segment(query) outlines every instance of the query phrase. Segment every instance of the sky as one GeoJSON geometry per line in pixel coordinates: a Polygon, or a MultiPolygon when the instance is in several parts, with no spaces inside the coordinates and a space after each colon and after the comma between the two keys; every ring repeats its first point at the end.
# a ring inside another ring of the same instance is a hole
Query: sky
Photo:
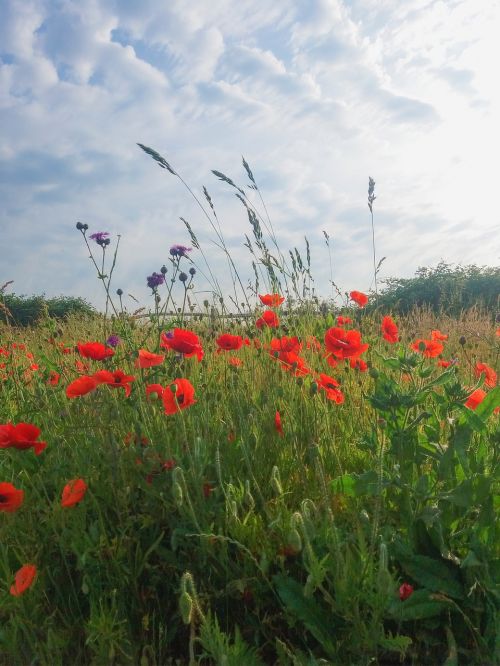
{"type": "MultiPolygon", "coordinates": [[[[254,239],[246,212],[232,188],[212,175],[213,168],[232,178],[266,219],[258,194],[249,188],[241,156],[250,164],[283,255],[296,247],[305,258],[305,235],[310,245],[314,293],[323,298],[332,296],[331,278],[343,290],[373,290],[372,228],[367,202],[368,178],[375,179],[374,225],[377,263],[383,256],[378,287],[386,277],[411,277],[420,266],[434,266],[441,260],[456,264],[498,265],[500,257],[498,191],[500,89],[497,64],[500,60],[500,3],[490,0],[365,0],[189,0],[0,0],[0,285],[12,279],[11,293],[80,296],[101,308],[104,295],[76,222],[87,223],[90,232],[109,231],[111,253],[121,239],[111,289],[122,288],[127,308],[151,304],[146,278],[168,261],[171,244],[192,245],[181,216],[191,224],[211,268],[224,290],[232,288],[229,270],[208,220],[179,178],[162,169],[136,145],[140,142],[161,154],[211,212],[203,196],[203,185],[211,195],[226,244],[246,286],[253,275],[245,234],[254,239]]],[[[201,275],[208,272],[198,249],[189,253],[198,269],[191,298],[202,303],[211,288],[201,275]]]]}

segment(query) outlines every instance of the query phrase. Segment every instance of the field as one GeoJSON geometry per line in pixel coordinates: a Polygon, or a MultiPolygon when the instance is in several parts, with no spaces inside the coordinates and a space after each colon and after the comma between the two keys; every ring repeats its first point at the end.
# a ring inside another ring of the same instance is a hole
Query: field
{"type": "Polygon", "coordinates": [[[491,318],[474,311],[457,320],[420,311],[395,321],[397,331],[379,312],[369,314],[355,304],[339,312],[290,311],[274,296],[250,318],[234,320],[213,313],[158,328],[158,318],[142,324],[130,317],[47,320],[28,330],[5,325],[0,329],[1,470],[0,487],[0,661],[4,664],[371,664],[494,664],[498,647],[498,541],[497,510],[500,389],[495,385],[500,339],[491,318]]]}

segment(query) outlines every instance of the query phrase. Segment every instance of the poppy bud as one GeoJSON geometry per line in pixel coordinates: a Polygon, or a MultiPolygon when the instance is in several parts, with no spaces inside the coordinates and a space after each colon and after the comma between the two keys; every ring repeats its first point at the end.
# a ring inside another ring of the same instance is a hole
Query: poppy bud
{"type": "Polygon", "coordinates": [[[283,489],[281,483],[280,475],[279,470],[277,466],[274,466],[272,470],[271,481],[271,485],[275,491],[277,495],[282,495],[283,493],[283,489]]]}
{"type": "Polygon", "coordinates": [[[193,610],[193,601],[191,596],[185,591],[181,595],[179,601],[179,607],[184,624],[190,624],[192,620],[193,610]]]}
{"type": "Polygon", "coordinates": [[[288,532],[287,539],[287,545],[291,547],[297,553],[302,550],[302,540],[300,535],[297,529],[293,528],[288,532]]]}
{"type": "Polygon", "coordinates": [[[461,346],[464,346],[466,343],[466,338],[463,336],[461,336],[458,341],[461,346]]]}
{"type": "Polygon", "coordinates": [[[176,481],[173,485],[172,489],[174,500],[177,505],[177,506],[181,506],[183,502],[183,493],[181,485],[177,482],[176,481]]]}
{"type": "Polygon", "coordinates": [[[311,395],[315,395],[318,391],[318,386],[317,382],[312,382],[310,388],[310,393],[311,395]]]}
{"type": "Polygon", "coordinates": [[[374,379],[378,378],[379,374],[379,371],[375,368],[371,367],[369,370],[369,376],[374,379]]]}
{"type": "Polygon", "coordinates": [[[301,377],[297,377],[296,383],[300,388],[303,384],[303,378],[301,377]]]}

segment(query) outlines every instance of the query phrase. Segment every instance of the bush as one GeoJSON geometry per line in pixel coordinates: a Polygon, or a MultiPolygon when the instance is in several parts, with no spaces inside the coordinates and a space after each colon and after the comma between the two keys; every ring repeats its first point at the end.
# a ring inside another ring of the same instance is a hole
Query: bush
{"type": "Polygon", "coordinates": [[[4,306],[3,310],[5,315],[12,324],[20,326],[27,326],[36,324],[39,320],[45,316],[60,319],[67,317],[70,314],[76,314],[87,315],[95,313],[95,309],[84,299],[80,297],[70,297],[62,296],[46,299],[44,295],[40,296],[35,295],[31,296],[11,294],[3,295],[2,301],[4,306]]]}

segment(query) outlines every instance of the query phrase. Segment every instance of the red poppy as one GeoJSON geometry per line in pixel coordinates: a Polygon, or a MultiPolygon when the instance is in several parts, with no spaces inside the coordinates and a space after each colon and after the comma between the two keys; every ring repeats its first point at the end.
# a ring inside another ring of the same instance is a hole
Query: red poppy
{"type": "Polygon", "coordinates": [[[290,337],[284,336],[280,338],[272,338],[270,345],[270,352],[271,354],[276,351],[279,352],[292,352],[296,354],[300,352],[302,348],[302,344],[296,336],[290,337]]]}
{"type": "Polygon", "coordinates": [[[486,364],[478,362],[475,367],[475,375],[478,379],[483,373],[486,376],[484,381],[485,385],[491,388],[496,387],[497,381],[497,373],[491,367],[486,364]]]}
{"type": "Polygon", "coordinates": [[[119,369],[112,372],[105,370],[98,371],[91,376],[100,384],[106,384],[111,387],[116,388],[124,388],[126,397],[129,397],[131,390],[131,382],[136,380],[134,376],[127,375],[121,370],[119,369]]]}
{"type": "Polygon", "coordinates": [[[399,597],[401,601],[403,601],[410,597],[414,591],[414,590],[413,586],[407,583],[404,583],[400,586],[399,591],[399,597]]]}
{"type": "Polygon", "coordinates": [[[343,326],[352,323],[352,319],[349,317],[347,317],[340,315],[337,318],[337,322],[339,326],[343,326]]]}
{"type": "Polygon", "coordinates": [[[321,372],[317,380],[319,388],[325,391],[327,399],[331,400],[339,404],[343,403],[345,398],[339,387],[341,386],[338,381],[331,377],[321,372]]]}
{"type": "Polygon", "coordinates": [[[308,350],[310,349],[314,351],[320,351],[321,349],[321,344],[314,335],[308,335],[306,339],[306,347],[308,350]]]}
{"type": "Polygon", "coordinates": [[[50,373],[47,383],[48,384],[52,386],[57,386],[59,382],[60,378],[60,374],[55,371],[51,370],[50,373]]]}
{"type": "Polygon", "coordinates": [[[248,338],[243,339],[242,336],[225,333],[221,335],[216,339],[216,343],[218,347],[218,352],[225,351],[234,351],[240,349],[244,344],[249,345],[249,341],[248,338]]]}
{"type": "Polygon", "coordinates": [[[279,320],[276,314],[271,310],[266,310],[258,320],[257,318],[256,324],[257,328],[261,329],[265,327],[275,328],[279,326],[279,320]]]}
{"type": "Polygon", "coordinates": [[[174,330],[167,333],[162,333],[160,345],[163,348],[170,349],[182,354],[187,358],[194,356],[200,361],[202,360],[204,353],[201,344],[197,335],[191,331],[179,328],[175,328],[174,330]]]}
{"type": "Polygon", "coordinates": [[[203,494],[205,498],[209,498],[211,494],[214,490],[214,486],[210,483],[207,482],[203,484],[202,488],[203,494]]]}
{"type": "Polygon", "coordinates": [[[324,341],[328,352],[337,358],[342,359],[352,357],[357,358],[368,349],[369,345],[361,342],[361,335],[359,331],[353,330],[347,330],[337,327],[333,327],[326,332],[324,341]]]}
{"type": "Polygon", "coordinates": [[[452,362],[451,361],[447,361],[443,359],[439,359],[437,362],[437,366],[440,367],[447,368],[451,366],[452,364],[452,362]]]}
{"type": "Polygon", "coordinates": [[[427,358],[434,358],[440,355],[444,348],[443,344],[435,340],[430,340],[418,339],[410,345],[411,349],[419,353],[421,353],[427,358]]]}
{"type": "Polygon", "coordinates": [[[437,341],[444,341],[448,340],[448,335],[442,333],[438,330],[432,330],[431,333],[431,339],[437,341]]]}
{"type": "Polygon", "coordinates": [[[284,370],[292,372],[296,376],[307,375],[310,371],[305,362],[304,359],[297,354],[293,352],[289,352],[283,351],[278,354],[277,359],[281,364],[284,370]]]}
{"type": "Polygon", "coordinates": [[[279,435],[282,436],[284,435],[282,427],[281,416],[279,411],[276,411],[274,420],[275,428],[279,435]]]}
{"type": "Polygon", "coordinates": [[[61,502],[61,506],[67,508],[75,505],[83,500],[87,490],[87,485],[83,479],[80,478],[69,481],[63,488],[61,502]]]}
{"type": "Polygon", "coordinates": [[[156,395],[159,399],[161,399],[163,394],[164,388],[161,384],[156,383],[154,384],[150,384],[146,386],[146,397],[148,397],[152,395],[156,395]]]}
{"type": "Polygon", "coordinates": [[[166,415],[167,414],[174,414],[196,403],[194,399],[194,388],[188,379],[178,378],[169,386],[164,389],[162,397],[166,415]],[[172,386],[176,386],[176,391],[172,390],[172,386]]]}
{"type": "Polygon", "coordinates": [[[159,365],[163,363],[165,356],[154,353],[144,349],[139,349],[138,353],[138,357],[135,362],[135,367],[144,369],[159,365]]]}
{"type": "Polygon", "coordinates": [[[262,303],[268,307],[276,308],[280,306],[284,301],[286,299],[278,294],[266,294],[264,295],[259,295],[259,299],[260,299],[262,303]]]}
{"type": "Polygon", "coordinates": [[[497,337],[500,336],[500,329],[499,327],[496,331],[496,335],[497,337]]]}
{"type": "Polygon", "coordinates": [[[472,410],[475,410],[482,401],[483,401],[487,394],[483,389],[478,388],[470,395],[464,405],[472,410]]]}
{"type": "Polygon", "coordinates": [[[10,589],[10,594],[14,596],[20,596],[31,586],[35,578],[37,571],[37,567],[32,564],[26,564],[19,569],[15,575],[15,580],[10,589]]]}
{"type": "Polygon", "coordinates": [[[237,357],[230,357],[228,360],[229,364],[235,367],[239,367],[243,365],[243,363],[241,359],[237,357]]]}
{"type": "Polygon", "coordinates": [[[75,367],[78,373],[84,375],[88,373],[89,373],[90,369],[89,365],[87,363],[83,363],[80,359],[76,359],[75,362],[75,367]]]}
{"type": "Polygon", "coordinates": [[[82,396],[96,389],[99,383],[93,376],[88,376],[84,375],[79,377],[69,384],[66,389],[66,396],[71,399],[73,398],[82,396]]]}
{"type": "Polygon", "coordinates": [[[39,428],[31,424],[21,422],[16,425],[9,423],[0,426],[0,448],[15,448],[19,450],[24,450],[33,447],[35,455],[39,455],[47,446],[46,442],[41,442],[37,441],[41,431],[39,428]]]}
{"type": "Polygon", "coordinates": [[[10,512],[14,512],[22,505],[24,498],[24,491],[16,488],[10,482],[2,482],[0,485],[0,511],[10,512]]]}
{"type": "Polygon", "coordinates": [[[349,295],[350,295],[351,300],[352,300],[357,303],[358,306],[362,308],[365,307],[368,302],[368,296],[365,294],[361,292],[357,291],[351,291],[349,295]]]}
{"type": "Polygon", "coordinates": [[[367,364],[363,359],[359,358],[351,358],[349,362],[351,368],[359,370],[361,372],[365,372],[369,369],[367,364]]]}
{"type": "Polygon", "coordinates": [[[105,346],[104,344],[97,342],[93,342],[81,343],[77,343],[78,350],[81,356],[95,360],[101,361],[105,359],[114,355],[114,350],[105,346]]]}
{"type": "Polygon", "coordinates": [[[382,326],[381,326],[383,337],[385,340],[392,344],[399,342],[399,333],[398,328],[396,324],[390,316],[384,316],[382,322],[382,326]]]}

